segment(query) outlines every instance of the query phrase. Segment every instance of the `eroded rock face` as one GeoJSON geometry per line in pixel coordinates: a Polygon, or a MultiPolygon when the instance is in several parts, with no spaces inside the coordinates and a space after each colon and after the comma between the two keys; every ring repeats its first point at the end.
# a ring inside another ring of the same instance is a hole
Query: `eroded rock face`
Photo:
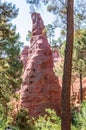
{"type": "MultiPolygon", "coordinates": [[[[58,81],[58,77],[56,77],[53,71],[53,58],[49,43],[48,43],[46,35],[44,29],[45,31],[45,27],[44,25],[41,17],[40,14],[36,13],[33,13],[31,17],[32,17],[32,35],[30,43],[30,47],[26,55],[28,54],[28,56],[26,56],[25,61],[23,58],[23,60],[25,63],[24,68],[25,68],[22,78],[23,76],[23,81],[21,89],[21,107],[27,108],[29,111],[29,115],[32,116],[36,117],[41,114],[41,115],[44,114],[45,108],[51,108],[56,110],[59,115],[61,111],[61,104],[60,106],[61,98],[61,88],[58,81]]],[[[22,57],[24,58],[23,54],[25,53],[22,53],[22,57]]]]}
{"type": "Polygon", "coordinates": [[[25,70],[27,63],[28,53],[29,47],[27,46],[25,46],[21,54],[20,61],[22,61],[24,70],[25,70]]]}
{"type": "MultiPolygon", "coordinates": [[[[80,100],[80,79],[78,78],[76,78],[75,82],[72,84],[71,89],[71,101],[72,105],[77,106],[79,106],[81,101],[80,100]]],[[[86,78],[85,76],[82,80],[82,96],[83,100],[86,100],[86,78]]]]}

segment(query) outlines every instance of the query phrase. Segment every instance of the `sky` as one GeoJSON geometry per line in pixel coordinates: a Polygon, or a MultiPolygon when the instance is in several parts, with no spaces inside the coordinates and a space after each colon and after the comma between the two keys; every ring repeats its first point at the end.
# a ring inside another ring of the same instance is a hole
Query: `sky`
{"type": "MultiPolygon", "coordinates": [[[[29,29],[31,32],[32,26],[31,16],[29,8],[29,4],[26,3],[26,0],[2,0],[3,3],[4,1],[7,2],[11,2],[16,5],[17,8],[19,8],[19,12],[17,18],[16,18],[13,20],[12,21],[13,24],[16,25],[17,29],[17,31],[20,35],[20,41],[25,43],[24,44],[24,45],[28,45],[29,44],[27,40],[26,42],[26,36],[28,32],[29,29]]],[[[54,15],[46,11],[45,7],[43,5],[42,8],[39,10],[36,11],[40,13],[45,25],[52,24],[52,22],[53,22],[55,18],[54,15]]],[[[60,35],[60,30],[58,29],[56,29],[55,33],[56,31],[55,39],[57,39],[60,35]]]]}

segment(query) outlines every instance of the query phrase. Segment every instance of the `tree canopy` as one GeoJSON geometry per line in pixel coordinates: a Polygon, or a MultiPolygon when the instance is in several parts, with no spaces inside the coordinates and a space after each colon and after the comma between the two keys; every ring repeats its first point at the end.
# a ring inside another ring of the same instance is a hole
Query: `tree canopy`
{"type": "Polygon", "coordinates": [[[22,44],[19,40],[19,34],[16,34],[16,26],[13,26],[11,22],[11,20],[15,18],[18,14],[18,10],[15,5],[12,5],[12,3],[1,3],[0,6],[0,104],[3,106],[5,114],[7,114],[7,104],[10,100],[10,97],[11,99],[13,93],[16,89],[20,87],[21,79],[21,74],[22,66],[19,59],[20,53],[20,48],[22,44]]]}

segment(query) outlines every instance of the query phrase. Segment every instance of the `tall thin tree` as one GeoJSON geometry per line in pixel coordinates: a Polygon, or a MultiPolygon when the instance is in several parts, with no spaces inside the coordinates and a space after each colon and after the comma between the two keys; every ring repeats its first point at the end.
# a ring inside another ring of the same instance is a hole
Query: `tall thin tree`
{"type": "Polygon", "coordinates": [[[67,28],[66,43],[65,55],[64,66],[63,78],[62,91],[62,119],[61,130],[71,130],[71,117],[70,102],[70,98],[71,82],[71,78],[72,62],[72,57],[73,47],[74,31],[74,23],[73,12],[74,0],[67,0],[67,28]]]}

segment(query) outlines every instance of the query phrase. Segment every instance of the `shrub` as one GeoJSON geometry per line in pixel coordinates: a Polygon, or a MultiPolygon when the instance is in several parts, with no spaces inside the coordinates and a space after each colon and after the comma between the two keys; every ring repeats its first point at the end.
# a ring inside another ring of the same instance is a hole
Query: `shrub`
{"type": "Polygon", "coordinates": [[[55,111],[50,109],[46,109],[46,112],[47,114],[43,116],[39,116],[39,118],[35,120],[34,119],[35,126],[37,130],[60,130],[61,128],[61,121],[59,117],[57,116],[55,111]]]}
{"type": "Polygon", "coordinates": [[[75,113],[73,110],[73,113],[72,124],[78,128],[80,130],[86,130],[86,101],[83,101],[82,105],[81,103],[80,111],[79,112],[75,111],[75,113]]]}
{"type": "Polygon", "coordinates": [[[16,126],[19,127],[20,130],[35,130],[35,127],[34,129],[31,123],[30,124],[30,119],[28,115],[28,110],[24,109],[21,109],[19,113],[17,114],[16,119],[16,126]]]}

